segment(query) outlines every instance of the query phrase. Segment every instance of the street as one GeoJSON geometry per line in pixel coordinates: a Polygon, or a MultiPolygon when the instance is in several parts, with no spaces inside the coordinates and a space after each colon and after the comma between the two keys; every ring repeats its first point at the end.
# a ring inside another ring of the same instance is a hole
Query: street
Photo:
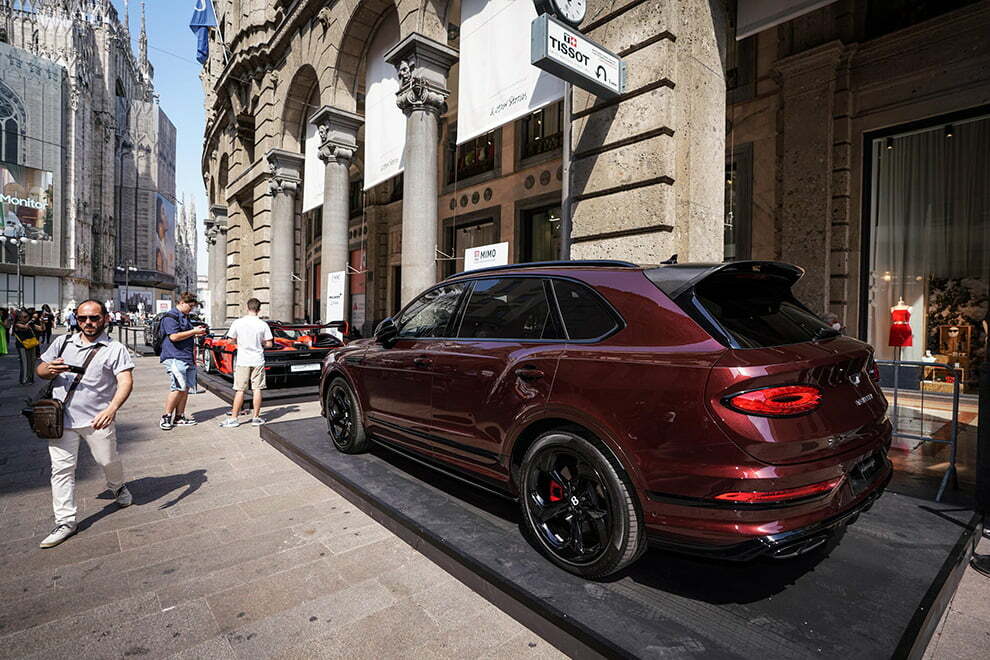
{"type": "MultiPolygon", "coordinates": [[[[134,504],[123,511],[110,501],[101,474],[86,449],[81,448],[77,482],[80,521],[78,534],[54,549],[37,548],[52,524],[47,447],[30,433],[19,411],[30,390],[16,385],[16,358],[0,358],[0,512],[0,657],[372,657],[562,657],[552,646],[470,590],[261,440],[250,425],[223,432],[217,426],[228,406],[209,393],[191,397],[189,411],[201,424],[164,433],[156,427],[168,383],[155,358],[136,358],[135,391],[118,418],[118,443],[134,504]]],[[[266,411],[269,421],[318,415],[318,403],[276,406],[266,411]]]]}

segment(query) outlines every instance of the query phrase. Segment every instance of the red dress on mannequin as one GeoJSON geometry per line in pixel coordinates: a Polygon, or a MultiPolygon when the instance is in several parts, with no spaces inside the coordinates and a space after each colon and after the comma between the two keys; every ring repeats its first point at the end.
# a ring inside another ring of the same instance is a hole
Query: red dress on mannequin
{"type": "Polygon", "coordinates": [[[910,309],[893,309],[891,312],[891,322],[888,345],[892,347],[909,347],[913,345],[913,338],[910,323],[910,309]]]}

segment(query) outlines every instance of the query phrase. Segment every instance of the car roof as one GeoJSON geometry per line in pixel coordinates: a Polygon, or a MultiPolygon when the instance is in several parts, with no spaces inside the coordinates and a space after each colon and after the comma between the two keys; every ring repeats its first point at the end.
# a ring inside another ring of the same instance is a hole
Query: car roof
{"type": "Polygon", "coordinates": [[[488,267],[465,271],[448,276],[445,280],[452,280],[464,277],[471,277],[479,275],[498,272],[521,271],[559,270],[563,268],[577,270],[600,269],[609,269],[640,270],[645,267],[628,261],[614,260],[563,260],[556,261],[528,262],[488,267]]]}

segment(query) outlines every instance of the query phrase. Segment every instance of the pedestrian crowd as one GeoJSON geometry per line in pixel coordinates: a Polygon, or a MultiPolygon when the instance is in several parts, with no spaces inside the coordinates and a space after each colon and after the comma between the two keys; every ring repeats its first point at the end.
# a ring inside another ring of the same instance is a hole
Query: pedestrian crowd
{"type": "MultiPolygon", "coordinates": [[[[50,534],[39,543],[41,548],[53,548],[77,532],[75,475],[80,443],[85,442],[97,464],[102,468],[107,486],[116,504],[125,508],[134,500],[126,485],[123,466],[117,452],[115,417],[132,392],[134,363],[126,346],[109,335],[113,327],[127,322],[126,316],[108,309],[107,304],[91,298],[66,311],[63,319],[46,304],[38,310],[0,308],[0,356],[16,350],[19,358],[19,383],[33,384],[36,377],[49,382],[46,392],[25,411],[35,433],[48,442],[51,471],[52,502],[55,524],[50,534]],[[44,426],[36,423],[33,411],[54,400],[60,402],[58,424],[44,426]],[[53,339],[54,328],[63,321],[69,332],[53,339]]],[[[166,431],[198,423],[186,414],[187,395],[197,392],[196,339],[206,334],[207,328],[190,318],[200,304],[194,293],[181,293],[173,309],[161,316],[155,330],[161,364],[171,382],[159,428],[166,431]]],[[[252,425],[262,425],[265,420],[261,417],[262,391],[266,388],[264,350],[274,344],[271,329],[259,316],[261,304],[257,297],[247,301],[245,315],[233,322],[226,336],[235,343],[233,405],[220,427],[237,428],[247,389],[252,391],[252,425]]]]}

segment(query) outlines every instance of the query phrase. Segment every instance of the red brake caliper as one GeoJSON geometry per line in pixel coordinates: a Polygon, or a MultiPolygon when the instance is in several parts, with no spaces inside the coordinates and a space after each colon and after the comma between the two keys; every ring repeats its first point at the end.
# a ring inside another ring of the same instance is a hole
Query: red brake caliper
{"type": "Polygon", "coordinates": [[[551,480],[549,486],[549,498],[550,502],[555,502],[563,500],[564,493],[564,489],[560,484],[553,480],[551,480]]]}

